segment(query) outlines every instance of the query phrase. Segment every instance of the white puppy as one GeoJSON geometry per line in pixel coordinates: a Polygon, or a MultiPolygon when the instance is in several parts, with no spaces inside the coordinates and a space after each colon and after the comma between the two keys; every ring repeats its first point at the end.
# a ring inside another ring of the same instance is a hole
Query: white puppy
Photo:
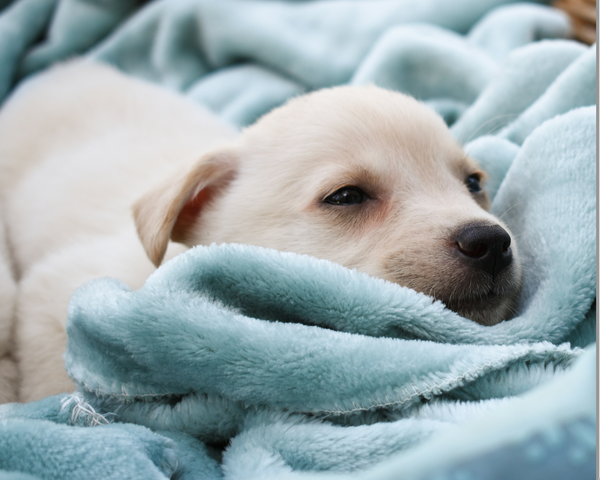
{"type": "Polygon", "coordinates": [[[324,258],[430,294],[464,316],[487,325],[506,319],[519,286],[520,266],[506,226],[488,212],[489,201],[481,186],[484,175],[456,144],[440,117],[410,97],[373,87],[343,87],[325,90],[295,99],[265,116],[240,136],[203,109],[170,92],[120,74],[110,68],[90,63],[74,63],[51,70],[23,85],[0,111],[0,194],[5,203],[9,236],[20,281],[17,315],[17,354],[22,377],[20,397],[24,402],[74,388],[63,368],[67,306],[72,290],[91,278],[111,275],[138,289],[158,264],[191,245],[230,242],[252,244],[324,258]]]}

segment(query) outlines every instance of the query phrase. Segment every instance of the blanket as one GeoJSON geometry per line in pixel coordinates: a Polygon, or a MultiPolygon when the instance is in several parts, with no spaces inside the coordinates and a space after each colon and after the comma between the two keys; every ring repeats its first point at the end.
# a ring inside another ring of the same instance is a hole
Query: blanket
{"type": "Polygon", "coordinates": [[[595,439],[596,227],[596,67],[594,50],[568,40],[534,41],[569,36],[569,22],[561,13],[542,6],[497,1],[423,2],[328,2],[286,3],[225,0],[221,2],[158,1],[137,12],[137,2],[50,2],[19,0],[3,8],[0,23],[0,50],[3,96],[19,79],[66,56],[82,52],[204,103],[228,121],[240,127],[299,92],[341,83],[373,83],[415,95],[441,114],[468,151],[488,172],[492,209],[515,232],[524,266],[524,283],[515,318],[489,328],[472,323],[425,295],[322,260],[243,245],[197,247],[161,266],[137,292],[112,279],[97,279],[74,293],[69,310],[66,366],[79,390],[32,403],[0,405],[0,478],[325,478],[398,478],[587,478],[595,470],[595,439]]]}

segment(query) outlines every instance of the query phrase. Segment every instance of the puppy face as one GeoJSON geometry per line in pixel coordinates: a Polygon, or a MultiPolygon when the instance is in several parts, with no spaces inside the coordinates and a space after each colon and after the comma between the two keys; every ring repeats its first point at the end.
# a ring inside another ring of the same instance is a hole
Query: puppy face
{"type": "Polygon", "coordinates": [[[140,238],[153,262],[160,264],[169,238],[191,245],[217,243],[243,243],[306,254],[330,260],[433,296],[461,315],[488,326],[507,318],[519,288],[520,268],[517,252],[507,228],[488,211],[490,201],[481,186],[486,175],[470,160],[452,138],[441,118],[412,98],[372,87],[343,87],[320,91],[294,100],[267,115],[245,131],[236,146],[206,155],[191,172],[186,172],[143,197],[134,208],[140,238]]]}

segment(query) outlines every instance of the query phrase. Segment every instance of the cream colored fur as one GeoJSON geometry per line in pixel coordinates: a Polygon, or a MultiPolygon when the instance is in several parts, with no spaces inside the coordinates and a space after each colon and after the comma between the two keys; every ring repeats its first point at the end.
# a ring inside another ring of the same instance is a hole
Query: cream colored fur
{"type": "Polygon", "coordinates": [[[13,336],[14,310],[17,291],[5,236],[5,227],[2,215],[0,211],[0,403],[12,402],[17,400],[17,383],[18,377],[16,364],[14,360],[12,351],[14,343],[13,336]]]}
{"type": "MultiPolygon", "coordinates": [[[[472,285],[472,273],[451,255],[453,231],[468,222],[501,223],[486,210],[490,202],[484,194],[473,197],[464,186],[465,178],[479,168],[463,154],[440,118],[412,98],[373,87],[343,87],[320,91],[288,102],[239,135],[203,109],[170,92],[124,76],[109,68],[91,63],[74,63],[54,69],[24,84],[0,111],[0,189],[19,281],[17,308],[16,349],[21,375],[20,400],[27,401],[74,388],[62,366],[67,308],[71,292],[84,282],[99,276],[113,276],[138,289],[157,265],[191,245],[230,242],[258,245],[327,259],[450,300],[483,296],[487,287],[472,285]],[[370,198],[365,204],[349,206],[329,205],[323,199],[341,187],[351,185],[361,188],[370,198]]],[[[489,324],[506,318],[521,270],[515,261],[502,303],[481,308],[489,324]]]]}
{"type": "MultiPolygon", "coordinates": [[[[62,356],[66,343],[65,324],[69,299],[74,289],[89,280],[101,276],[117,278],[138,289],[155,268],[144,252],[136,233],[132,213],[132,205],[155,184],[175,172],[188,171],[206,149],[236,138],[237,133],[208,112],[167,91],[125,77],[107,67],[91,64],[74,64],[60,67],[25,83],[0,111],[0,194],[5,203],[5,214],[20,284],[17,305],[16,352],[21,372],[20,400],[29,401],[73,389],[73,384],[64,370],[62,356]]],[[[186,247],[172,244],[168,257],[180,252],[186,247]]]]}

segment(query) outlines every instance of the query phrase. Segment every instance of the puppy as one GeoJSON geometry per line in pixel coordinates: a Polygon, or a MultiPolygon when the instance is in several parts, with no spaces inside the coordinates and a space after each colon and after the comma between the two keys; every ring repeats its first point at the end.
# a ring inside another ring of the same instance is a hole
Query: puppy
{"type": "Polygon", "coordinates": [[[519,289],[520,263],[508,229],[488,211],[490,201],[481,186],[486,176],[456,143],[440,117],[410,97],[371,86],[331,88],[300,97],[269,113],[240,135],[205,110],[168,91],[125,76],[106,66],[83,62],[58,67],[24,84],[0,112],[0,186],[14,259],[21,280],[17,308],[16,351],[21,373],[20,400],[29,401],[74,388],[63,368],[67,306],[72,290],[93,277],[112,276],[138,289],[158,265],[191,245],[236,242],[321,257],[429,294],[463,316],[488,326],[507,318],[519,289]]]}
{"type": "Polygon", "coordinates": [[[4,223],[1,210],[0,213],[0,403],[12,402],[17,400],[16,390],[18,377],[17,367],[12,354],[12,343],[14,312],[14,304],[17,290],[13,275],[12,268],[7,247],[5,240],[5,232],[4,223]]]}

